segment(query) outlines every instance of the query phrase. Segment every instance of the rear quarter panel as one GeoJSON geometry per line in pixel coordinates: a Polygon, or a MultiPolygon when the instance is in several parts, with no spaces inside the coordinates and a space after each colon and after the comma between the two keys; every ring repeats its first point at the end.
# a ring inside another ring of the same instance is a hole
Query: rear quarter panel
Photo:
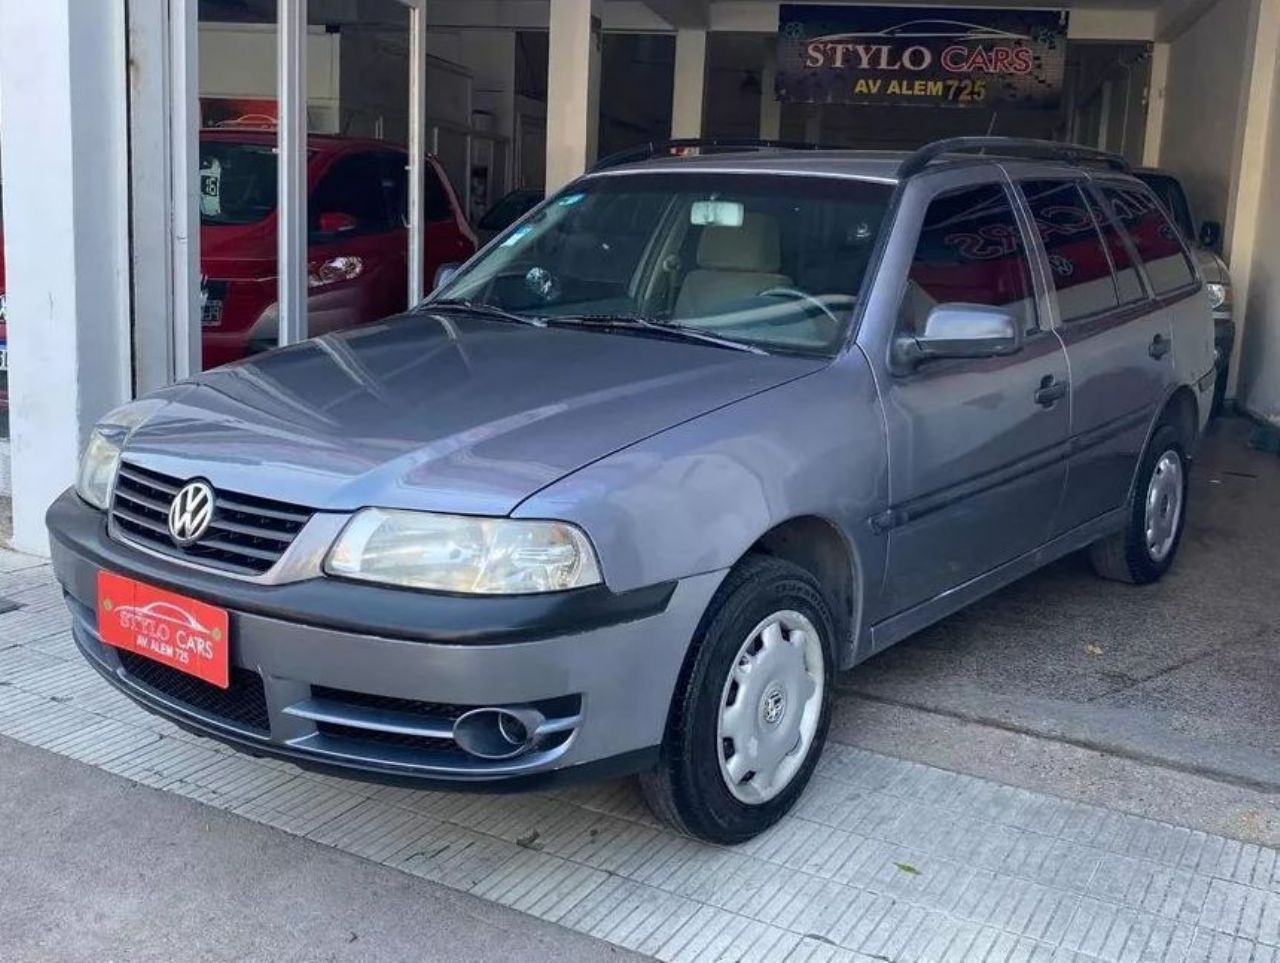
{"type": "Polygon", "coordinates": [[[1168,306],[1168,314],[1173,332],[1173,357],[1175,386],[1188,386],[1196,395],[1198,412],[1198,429],[1203,430],[1210,416],[1215,372],[1214,323],[1207,292],[1202,286],[1194,294],[1168,306]]]}

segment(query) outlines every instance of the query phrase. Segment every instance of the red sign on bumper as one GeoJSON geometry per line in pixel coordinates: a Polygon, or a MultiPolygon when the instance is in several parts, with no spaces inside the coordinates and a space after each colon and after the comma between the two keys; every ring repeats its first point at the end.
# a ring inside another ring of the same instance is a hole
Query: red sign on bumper
{"type": "Polygon", "coordinates": [[[98,595],[97,618],[100,637],[105,643],[150,659],[223,688],[229,685],[228,614],[225,610],[101,570],[97,582],[98,595]]]}

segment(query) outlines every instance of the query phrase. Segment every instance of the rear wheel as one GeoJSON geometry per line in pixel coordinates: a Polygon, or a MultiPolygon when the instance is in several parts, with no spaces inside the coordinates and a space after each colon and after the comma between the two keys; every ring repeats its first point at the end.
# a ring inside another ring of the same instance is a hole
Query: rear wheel
{"type": "Polygon", "coordinates": [[[657,769],[640,777],[643,792],[654,812],[679,830],[711,842],[736,843],[750,839],[778,821],[796,802],[816,766],[828,727],[831,698],[833,618],[821,588],[808,572],[784,560],[749,556],[729,575],[709,608],[674,699],[668,731],[657,769]]]}
{"type": "Polygon", "coordinates": [[[1170,567],[1180,544],[1185,521],[1187,493],[1187,460],[1182,436],[1174,425],[1163,422],[1153,435],[1142,460],[1137,481],[1131,496],[1125,530],[1095,544],[1090,548],[1090,558],[1096,573],[1105,578],[1136,584],[1148,584],[1161,578],[1170,567]]]}

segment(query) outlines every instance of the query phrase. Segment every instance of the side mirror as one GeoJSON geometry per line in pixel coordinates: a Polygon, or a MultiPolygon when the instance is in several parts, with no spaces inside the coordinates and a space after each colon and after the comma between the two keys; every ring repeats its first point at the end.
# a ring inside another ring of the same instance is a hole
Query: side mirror
{"type": "Polygon", "coordinates": [[[335,234],[355,230],[358,226],[358,221],[354,216],[343,212],[324,212],[317,217],[317,227],[320,233],[327,234],[335,234]]]}
{"type": "Polygon", "coordinates": [[[1220,245],[1222,238],[1222,226],[1219,222],[1210,220],[1202,222],[1199,233],[1199,244],[1206,249],[1216,250],[1220,245]]]}
{"type": "Polygon", "coordinates": [[[456,275],[460,269],[461,265],[457,263],[447,263],[439,266],[435,273],[432,290],[438,290],[450,281],[454,275],[456,275]]]}
{"type": "Polygon", "coordinates": [[[915,337],[901,336],[894,345],[895,360],[904,367],[911,367],[923,360],[946,358],[980,358],[1011,355],[1021,350],[1023,342],[1021,322],[1011,313],[999,307],[964,303],[949,303],[936,306],[929,313],[923,332],[915,337]]]}

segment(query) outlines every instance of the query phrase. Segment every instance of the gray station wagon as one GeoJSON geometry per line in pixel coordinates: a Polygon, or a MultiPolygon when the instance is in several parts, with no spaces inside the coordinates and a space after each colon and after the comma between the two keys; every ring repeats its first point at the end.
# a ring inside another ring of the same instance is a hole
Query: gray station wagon
{"type": "Polygon", "coordinates": [[[1087,548],[1100,575],[1139,584],[1159,579],[1173,561],[1184,525],[1188,463],[1208,414],[1214,379],[1213,332],[1203,278],[1155,197],[1114,157],[1056,144],[973,137],[900,154],[777,149],[660,148],[602,164],[509,227],[414,310],[379,325],[314,339],[180,382],[107,415],[89,438],[77,485],[49,509],[54,560],[84,657],[114,685],[152,711],[246,751],[346,775],[460,789],[543,787],[558,780],[637,774],[654,810],[686,833],[730,843],[761,833],[794,804],[817,765],[828,725],[835,674],[1059,556],[1087,548]]]}

